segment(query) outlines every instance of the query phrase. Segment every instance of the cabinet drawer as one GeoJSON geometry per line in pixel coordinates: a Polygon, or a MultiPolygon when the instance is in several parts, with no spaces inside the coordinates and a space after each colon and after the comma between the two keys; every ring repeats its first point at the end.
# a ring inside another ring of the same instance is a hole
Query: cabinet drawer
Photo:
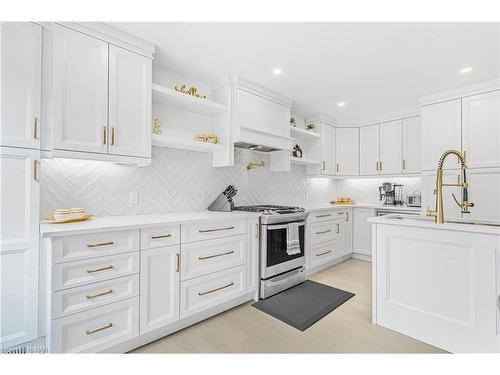
{"type": "Polygon", "coordinates": [[[51,321],[51,352],[90,352],[95,353],[132,338],[138,336],[139,330],[139,297],[134,297],[129,299],[51,321]]]}
{"type": "Polygon", "coordinates": [[[311,261],[310,259],[311,268],[315,267],[330,261],[342,255],[340,247],[338,240],[333,240],[328,242],[313,246],[311,246],[311,261]]]}
{"type": "Polygon", "coordinates": [[[182,242],[184,243],[208,239],[239,235],[246,233],[246,220],[242,220],[238,221],[224,221],[205,223],[181,225],[181,234],[182,242]]]}
{"type": "Polygon", "coordinates": [[[180,244],[180,225],[174,225],[168,226],[143,229],[141,231],[141,249],[149,249],[162,247],[171,245],[175,245],[180,244]]]}
{"type": "Polygon", "coordinates": [[[246,276],[245,265],[237,267],[193,279],[187,281],[181,282],[180,311],[180,315],[181,319],[192,315],[213,307],[232,299],[240,296],[245,293],[246,276]]]}
{"type": "Polygon", "coordinates": [[[310,233],[310,245],[314,245],[325,242],[333,240],[339,236],[340,232],[340,226],[342,222],[341,220],[329,220],[329,221],[314,223],[309,225],[310,233]]]}
{"type": "Polygon", "coordinates": [[[246,235],[209,240],[195,242],[181,245],[181,279],[185,280],[204,275],[225,269],[245,264],[246,260],[246,235]]]}
{"type": "Polygon", "coordinates": [[[308,217],[310,223],[322,222],[334,219],[336,219],[338,215],[337,214],[336,210],[326,210],[324,211],[311,212],[308,217]]]}
{"type": "Polygon", "coordinates": [[[139,230],[131,230],[129,231],[120,231],[96,233],[57,238],[52,241],[52,263],[55,264],[65,262],[91,258],[139,250],[139,230]]]}
{"type": "Polygon", "coordinates": [[[139,275],[133,275],[96,283],[89,285],[59,291],[52,294],[52,317],[53,319],[68,315],[122,300],[139,295],[139,275]]]}
{"type": "Polygon", "coordinates": [[[56,291],[59,290],[88,284],[100,281],[107,280],[118,277],[138,273],[138,269],[139,261],[138,252],[129,253],[104,257],[88,260],[79,261],[54,265],[52,271],[52,290],[56,291]]]}

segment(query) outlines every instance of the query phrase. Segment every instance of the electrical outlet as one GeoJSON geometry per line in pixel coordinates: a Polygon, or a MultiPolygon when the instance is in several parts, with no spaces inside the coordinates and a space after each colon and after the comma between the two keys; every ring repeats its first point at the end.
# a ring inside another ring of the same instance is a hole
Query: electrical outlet
{"type": "Polygon", "coordinates": [[[129,204],[137,204],[138,202],[138,191],[130,191],[129,194],[129,204]]]}

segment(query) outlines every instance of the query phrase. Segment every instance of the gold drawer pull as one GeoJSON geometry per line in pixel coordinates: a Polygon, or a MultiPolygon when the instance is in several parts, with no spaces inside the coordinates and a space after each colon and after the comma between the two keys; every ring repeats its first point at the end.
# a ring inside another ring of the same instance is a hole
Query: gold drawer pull
{"type": "Polygon", "coordinates": [[[113,127],[111,127],[111,145],[115,145],[115,128],[113,127]]]}
{"type": "Polygon", "coordinates": [[[333,216],[330,214],[324,214],[320,215],[316,215],[317,218],[328,217],[333,216]]]}
{"type": "Polygon", "coordinates": [[[172,234],[167,234],[163,235],[151,236],[151,239],[157,239],[168,238],[172,236],[172,234]]]}
{"type": "Polygon", "coordinates": [[[87,273],[92,273],[99,272],[107,270],[110,270],[114,268],[111,264],[110,266],[102,267],[104,268],[92,269],[87,269],[87,273]]]}
{"type": "Polygon", "coordinates": [[[230,283],[224,286],[218,288],[203,292],[199,292],[198,295],[201,296],[218,291],[229,287],[235,285],[233,284],[235,283],[231,282],[230,283]]]}
{"type": "Polygon", "coordinates": [[[106,145],[107,143],[107,127],[105,126],[103,126],[103,145],[106,145]]]}
{"type": "Polygon", "coordinates": [[[112,241],[110,241],[108,242],[101,243],[87,244],[88,249],[89,248],[93,248],[97,247],[110,245],[114,245],[114,242],[112,241]]]}
{"type": "Polygon", "coordinates": [[[231,227],[217,228],[213,229],[199,230],[199,233],[206,233],[220,231],[226,230],[230,230],[236,228],[233,226],[229,226],[231,227]]]}
{"type": "Polygon", "coordinates": [[[322,256],[332,252],[332,250],[327,250],[329,251],[326,251],[315,255],[317,256],[320,257],[318,256],[322,256]]]}
{"type": "Polygon", "coordinates": [[[114,293],[112,289],[109,290],[105,291],[90,295],[87,295],[86,297],[87,299],[91,299],[106,295],[114,293]]]}
{"type": "Polygon", "coordinates": [[[85,332],[87,336],[88,335],[94,334],[101,331],[112,327],[113,326],[112,323],[108,323],[108,324],[102,327],[97,328],[92,330],[88,330],[85,332]]]}
{"type": "Polygon", "coordinates": [[[339,234],[340,230],[340,226],[337,222],[336,226],[336,230],[337,228],[336,233],[339,234]]]}
{"type": "Polygon", "coordinates": [[[176,272],[180,272],[180,254],[176,254],[176,272]]]}
{"type": "Polygon", "coordinates": [[[323,234],[333,231],[330,229],[327,230],[318,232],[315,233],[318,234],[323,234]]]}
{"type": "Polygon", "coordinates": [[[228,251],[228,252],[216,254],[213,255],[203,256],[198,257],[199,260],[204,260],[217,257],[228,255],[234,253],[234,251],[228,251]]]}

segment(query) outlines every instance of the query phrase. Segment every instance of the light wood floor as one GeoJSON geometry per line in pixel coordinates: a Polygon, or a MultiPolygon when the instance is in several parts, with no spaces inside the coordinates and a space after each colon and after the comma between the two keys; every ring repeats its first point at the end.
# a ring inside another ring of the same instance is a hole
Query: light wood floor
{"type": "Polygon", "coordinates": [[[382,327],[371,324],[371,263],[359,260],[350,259],[313,275],[309,279],[355,293],[356,295],[331,313],[303,332],[296,329],[252,307],[250,302],[242,305],[137,349],[132,353],[442,353],[442,350],[382,327]]]}

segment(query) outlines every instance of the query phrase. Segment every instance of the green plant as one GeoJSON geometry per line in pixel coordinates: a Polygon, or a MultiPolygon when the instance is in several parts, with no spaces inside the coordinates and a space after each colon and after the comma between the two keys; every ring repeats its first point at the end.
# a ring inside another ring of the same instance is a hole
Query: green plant
{"type": "Polygon", "coordinates": [[[290,125],[295,126],[296,126],[296,122],[295,118],[291,117],[290,120],[290,125]]]}
{"type": "Polygon", "coordinates": [[[306,128],[308,129],[306,130],[314,130],[316,128],[315,124],[311,123],[309,124],[308,124],[306,128]]]}

